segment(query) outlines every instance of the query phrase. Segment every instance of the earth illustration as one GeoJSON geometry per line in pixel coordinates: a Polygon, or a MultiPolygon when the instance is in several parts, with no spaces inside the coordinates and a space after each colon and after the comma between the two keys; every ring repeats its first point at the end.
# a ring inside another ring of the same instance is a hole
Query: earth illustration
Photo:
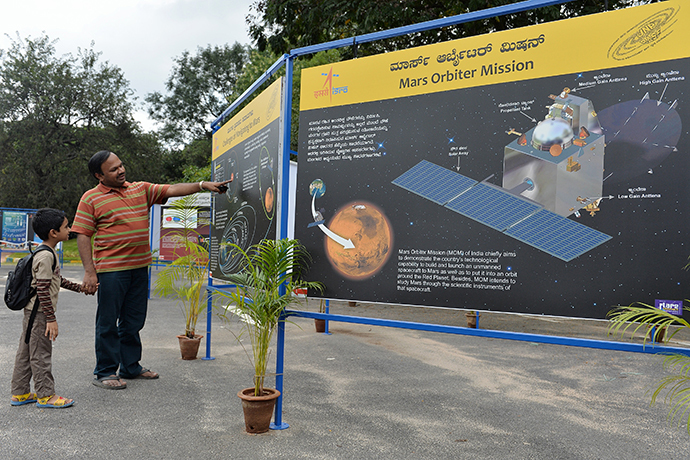
{"type": "Polygon", "coordinates": [[[309,188],[309,192],[311,196],[318,198],[322,197],[325,193],[325,189],[326,189],[325,185],[321,179],[316,179],[310,184],[309,188]]]}
{"type": "Polygon", "coordinates": [[[337,235],[345,239],[350,239],[355,247],[351,249],[346,249],[331,238],[326,237],[326,253],[331,264],[340,274],[349,279],[356,280],[363,280],[371,277],[380,271],[390,257],[393,241],[393,232],[389,221],[382,211],[376,206],[367,202],[359,201],[350,203],[339,210],[328,224],[328,228],[337,235]]]}

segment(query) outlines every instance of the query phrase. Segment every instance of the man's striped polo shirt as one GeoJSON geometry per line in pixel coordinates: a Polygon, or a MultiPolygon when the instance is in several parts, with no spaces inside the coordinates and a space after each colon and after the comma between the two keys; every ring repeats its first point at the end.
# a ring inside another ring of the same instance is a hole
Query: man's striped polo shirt
{"type": "Polygon", "coordinates": [[[91,237],[95,234],[93,241],[93,256],[96,272],[111,272],[146,267],[151,263],[151,254],[149,242],[149,208],[154,204],[162,204],[165,200],[165,194],[169,186],[142,182],[126,183],[120,188],[110,188],[101,183],[96,187],[84,193],[79,204],[71,231],[91,237]]]}

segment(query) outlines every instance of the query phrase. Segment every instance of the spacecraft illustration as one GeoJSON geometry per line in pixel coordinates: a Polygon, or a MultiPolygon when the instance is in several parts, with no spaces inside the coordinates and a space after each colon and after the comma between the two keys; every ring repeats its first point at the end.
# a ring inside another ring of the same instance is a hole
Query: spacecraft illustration
{"type": "Polygon", "coordinates": [[[503,187],[514,194],[523,196],[540,204],[546,209],[566,217],[602,197],[603,185],[604,157],[605,139],[591,101],[571,94],[567,88],[557,96],[549,96],[554,100],[545,119],[536,126],[505,147],[503,169],[503,187]]]}
{"type": "MultiPolygon", "coordinates": [[[[511,128],[507,133],[519,136],[504,148],[502,187],[489,183],[487,179],[479,181],[424,160],[393,180],[393,184],[567,262],[593,249],[609,240],[612,237],[568,218],[571,214],[578,218],[583,211],[593,216],[600,210],[603,188],[605,141],[607,129],[602,126],[590,100],[572,94],[566,87],[560,94],[549,96],[553,101],[544,120],[523,134],[511,128]]],[[[646,158],[651,153],[668,149],[666,144],[677,141],[680,134],[679,123],[665,123],[672,129],[658,130],[663,139],[652,140],[654,134],[640,132],[636,127],[635,116],[649,118],[650,114],[661,124],[667,116],[673,120],[678,119],[674,103],[669,107],[659,101],[651,101],[646,94],[642,100],[618,104],[608,111],[621,124],[611,136],[625,141],[628,150],[630,143],[637,144],[646,158]]]]}
{"type": "Polygon", "coordinates": [[[481,182],[424,160],[393,180],[393,184],[567,262],[572,260],[608,241],[612,237],[569,218],[572,214],[578,219],[584,212],[593,216],[600,211],[604,181],[612,177],[615,184],[646,173],[650,174],[675,148],[682,131],[682,123],[677,111],[677,100],[669,104],[649,99],[649,92],[640,100],[621,102],[597,114],[591,101],[575,95],[566,87],[560,94],[549,96],[553,101],[544,120],[524,134],[510,128],[506,133],[519,136],[505,147],[503,159],[503,182],[501,187],[488,182],[491,176],[481,182]],[[604,152],[606,148],[608,174],[604,179],[604,152]]]}

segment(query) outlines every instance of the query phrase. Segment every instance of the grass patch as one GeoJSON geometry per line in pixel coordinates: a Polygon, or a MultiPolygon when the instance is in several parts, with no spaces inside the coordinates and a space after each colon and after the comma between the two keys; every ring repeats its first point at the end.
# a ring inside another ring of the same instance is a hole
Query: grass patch
{"type": "Polygon", "coordinates": [[[77,246],[77,239],[73,238],[63,243],[63,256],[65,260],[70,260],[81,261],[77,246]]]}
{"type": "MultiPolygon", "coordinates": [[[[63,257],[65,261],[74,261],[81,262],[81,259],[79,255],[77,244],[77,239],[75,238],[67,241],[63,243],[63,257]]],[[[23,251],[19,252],[12,252],[10,257],[16,261],[28,254],[28,251],[23,251]]]]}

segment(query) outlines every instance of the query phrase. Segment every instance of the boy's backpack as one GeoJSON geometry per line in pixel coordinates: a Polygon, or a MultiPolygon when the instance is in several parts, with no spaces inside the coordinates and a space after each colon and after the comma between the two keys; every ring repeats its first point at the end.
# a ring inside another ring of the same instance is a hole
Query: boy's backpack
{"type": "MultiPolygon", "coordinates": [[[[44,245],[39,245],[35,251],[25,256],[17,264],[15,270],[8,272],[7,281],[5,288],[4,299],[5,303],[9,309],[17,311],[21,310],[25,308],[32,296],[36,294],[36,289],[31,287],[33,277],[32,272],[33,257],[36,253],[46,250],[50,250],[50,248],[44,245]]],[[[56,265],[55,255],[53,253],[53,272],[56,265]]]]}
{"type": "MultiPolygon", "coordinates": [[[[35,251],[24,257],[18,262],[16,268],[8,273],[4,296],[4,301],[8,308],[15,311],[22,310],[36,293],[36,288],[31,287],[33,276],[32,271],[34,255],[41,251],[50,250],[49,246],[39,245],[35,251]]],[[[24,342],[28,345],[35,317],[39,306],[39,300],[36,298],[28,323],[24,342]]],[[[54,252],[53,257],[52,271],[54,272],[57,262],[54,252]]]]}

